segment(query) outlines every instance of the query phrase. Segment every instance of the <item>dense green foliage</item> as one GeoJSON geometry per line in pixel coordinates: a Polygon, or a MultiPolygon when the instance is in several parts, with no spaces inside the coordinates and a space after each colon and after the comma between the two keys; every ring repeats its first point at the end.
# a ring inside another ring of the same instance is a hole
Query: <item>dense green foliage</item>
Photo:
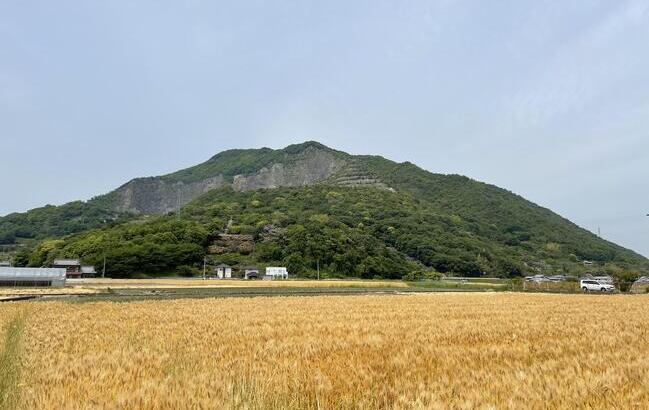
{"type": "Polygon", "coordinates": [[[640,255],[600,238],[588,231],[579,227],[568,220],[515,194],[495,186],[472,180],[464,176],[433,174],[410,163],[398,164],[380,157],[360,157],[362,162],[389,185],[410,193],[417,198],[427,202],[432,209],[441,214],[454,216],[474,226],[476,234],[485,239],[510,246],[509,252],[528,252],[532,250],[537,251],[539,259],[552,259],[557,255],[554,249],[558,246],[560,250],[559,256],[573,255],[578,259],[603,263],[618,262],[625,264],[641,264],[646,266],[647,260],[640,255]]]}
{"type": "Polygon", "coordinates": [[[255,247],[239,251],[230,251],[210,256],[210,262],[237,265],[257,264],[263,266],[279,264],[288,266],[290,273],[313,277],[319,265],[323,277],[399,278],[412,276],[417,271],[434,270],[447,274],[473,276],[481,275],[511,277],[529,273],[583,273],[585,269],[578,254],[593,254],[600,270],[632,269],[642,266],[643,259],[630,252],[605,243],[574,228],[558,232],[544,230],[545,226],[503,226],[481,223],[478,215],[468,220],[456,214],[448,215],[438,211],[437,206],[410,194],[370,188],[347,188],[325,185],[237,193],[229,188],[211,191],[184,208],[179,217],[156,217],[80,234],[66,240],[45,242],[30,253],[29,264],[36,266],[46,264],[56,257],[80,257],[86,262],[100,265],[105,254],[111,275],[128,275],[139,272],[162,273],[180,268],[184,273],[200,267],[207,248],[222,232],[252,235],[255,247]],[[574,242],[581,240],[581,248],[574,242]]]}
{"type": "Polygon", "coordinates": [[[59,206],[50,205],[28,211],[24,213],[14,213],[0,218],[0,244],[13,244],[22,240],[41,239],[51,237],[59,237],[107,225],[119,219],[127,218],[127,215],[110,210],[91,201],[87,202],[78,201],[59,206]]]}
{"type": "Polygon", "coordinates": [[[110,276],[121,277],[143,272],[157,274],[173,272],[179,267],[193,265],[202,261],[208,237],[207,229],[195,222],[180,220],[169,217],[156,217],[134,222],[124,223],[114,227],[95,230],[74,236],[66,240],[53,240],[43,241],[26,255],[19,255],[18,261],[31,266],[51,265],[55,258],[72,257],[79,257],[86,263],[101,267],[106,257],[107,272],[110,276]]]}
{"type": "MultiPolygon", "coordinates": [[[[210,225],[214,231],[219,232],[226,230],[226,220],[234,223],[228,231],[253,234],[257,242],[251,258],[262,264],[286,264],[291,272],[312,276],[319,265],[322,271],[331,276],[344,276],[398,278],[417,267],[376,233],[376,221],[383,217],[389,206],[399,207],[404,205],[398,195],[373,189],[359,189],[332,187],[321,185],[316,187],[269,190],[241,193],[226,189],[212,191],[185,208],[183,216],[210,225]]],[[[224,255],[226,259],[231,258],[236,255],[224,255]]]]}
{"type": "MultiPolygon", "coordinates": [[[[322,185],[309,188],[266,190],[249,193],[238,193],[227,190],[212,191],[185,208],[185,216],[216,225],[216,229],[224,229],[222,223],[232,218],[235,223],[234,230],[257,233],[267,225],[286,227],[288,239],[297,230],[304,230],[308,235],[294,241],[303,251],[299,255],[306,260],[306,266],[313,265],[317,253],[309,249],[321,247],[320,260],[330,271],[338,273],[345,272],[363,276],[362,272],[339,268],[334,262],[335,257],[361,249],[366,252],[363,244],[372,241],[372,246],[394,250],[408,258],[440,272],[471,276],[518,276],[525,273],[580,273],[585,270],[582,261],[586,256],[602,269],[607,265],[630,268],[644,267],[645,259],[632,252],[608,243],[541,208],[499,189],[497,193],[503,200],[511,196],[513,203],[498,204],[494,201],[480,213],[478,209],[469,218],[453,213],[433,201],[420,199],[407,192],[394,192],[369,188],[347,188],[322,185]],[[512,222],[496,224],[490,218],[508,209],[514,209],[507,217],[512,222]],[[336,238],[349,238],[352,232],[364,240],[353,240],[336,248],[336,238]],[[534,224],[540,218],[544,223],[534,224]]],[[[291,242],[281,245],[283,259],[287,258],[291,252],[291,242]]],[[[459,179],[464,183],[483,185],[466,179],[459,179]]],[[[384,273],[378,276],[390,277],[384,273]]]]}

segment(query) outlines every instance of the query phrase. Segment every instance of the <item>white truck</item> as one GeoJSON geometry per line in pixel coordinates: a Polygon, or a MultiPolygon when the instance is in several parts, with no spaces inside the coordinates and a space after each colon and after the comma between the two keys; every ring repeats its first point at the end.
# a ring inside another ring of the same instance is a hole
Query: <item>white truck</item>
{"type": "Polygon", "coordinates": [[[583,292],[614,292],[615,288],[612,284],[603,282],[604,281],[600,281],[593,279],[581,279],[580,282],[580,287],[583,292]]]}
{"type": "Polygon", "coordinates": [[[267,267],[266,270],[265,274],[264,279],[268,280],[281,279],[288,279],[288,272],[286,267],[267,267]]]}

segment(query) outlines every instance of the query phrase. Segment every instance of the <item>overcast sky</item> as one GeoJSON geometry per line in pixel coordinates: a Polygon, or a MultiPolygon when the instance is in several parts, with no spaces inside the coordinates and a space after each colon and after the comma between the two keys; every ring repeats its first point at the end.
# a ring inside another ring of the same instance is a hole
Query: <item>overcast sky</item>
{"type": "Polygon", "coordinates": [[[462,174],[507,188],[596,232],[599,225],[605,237],[649,256],[649,191],[646,184],[649,166],[649,1],[644,0],[368,1],[56,1],[2,0],[0,8],[0,214],[100,195],[135,177],[162,174],[196,164],[225,149],[269,146],[275,148],[311,139],[351,153],[379,154],[397,161],[411,161],[433,172],[462,174]]]}

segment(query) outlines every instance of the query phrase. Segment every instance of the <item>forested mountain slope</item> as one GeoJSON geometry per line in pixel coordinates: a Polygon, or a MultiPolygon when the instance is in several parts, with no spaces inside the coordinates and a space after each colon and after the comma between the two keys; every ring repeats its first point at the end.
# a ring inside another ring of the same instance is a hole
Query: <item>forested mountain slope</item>
{"type": "Polygon", "coordinates": [[[377,156],[354,156],[328,148],[316,142],[308,142],[278,150],[264,149],[226,151],[197,166],[168,175],[134,180],[110,193],[87,202],[46,208],[0,218],[0,236],[5,242],[50,239],[29,252],[23,252],[20,261],[34,266],[47,263],[57,256],[80,257],[90,263],[97,263],[107,255],[112,273],[126,275],[138,272],[157,273],[172,271],[180,266],[188,272],[201,263],[205,253],[213,260],[234,264],[287,264],[295,272],[311,274],[319,264],[325,273],[336,276],[399,277],[412,270],[431,269],[452,274],[514,276],[526,273],[581,272],[584,260],[595,261],[598,268],[618,271],[647,269],[647,260],[638,254],[603,240],[567,220],[508,191],[461,176],[434,174],[408,163],[396,163],[377,156]],[[228,240],[241,240],[243,245],[231,244],[228,240]]]}

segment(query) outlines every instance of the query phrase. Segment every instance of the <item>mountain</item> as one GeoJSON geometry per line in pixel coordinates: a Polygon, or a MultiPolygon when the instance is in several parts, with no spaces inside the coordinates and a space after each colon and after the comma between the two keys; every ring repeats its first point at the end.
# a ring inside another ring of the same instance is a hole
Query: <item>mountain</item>
{"type": "Polygon", "coordinates": [[[0,241],[27,245],[17,260],[23,264],[42,265],[59,256],[81,257],[91,264],[108,257],[112,274],[161,273],[180,270],[190,275],[201,263],[206,253],[211,261],[235,264],[286,264],[294,272],[309,275],[319,266],[325,275],[398,278],[415,271],[434,270],[452,274],[514,276],[530,273],[581,273],[587,269],[619,274],[638,274],[649,266],[645,257],[603,240],[567,220],[508,191],[458,175],[433,174],[410,163],[397,163],[378,156],[353,156],[315,142],[307,142],[277,150],[265,148],[221,152],[202,164],[164,176],[135,179],[107,194],[85,202],[43,208],[0,218],[0,241]],[[596,263],[585,268],[584,261],[596,263]]]}
{"type": "Polygon", "coordinates": [[[202,164],[164,176],[134,179],[106,196],[95,200],[106,203],[117,211],[151,214],[162,214],[175,211],[199,196],[213,189],[229,186],[238,191],[283,187],[306,186],[325,181],[344,168],[352,156],[328,148],[316,142],[308,142],[278,150],[266,149],[230,150],[218,154],[202,164]]]}

